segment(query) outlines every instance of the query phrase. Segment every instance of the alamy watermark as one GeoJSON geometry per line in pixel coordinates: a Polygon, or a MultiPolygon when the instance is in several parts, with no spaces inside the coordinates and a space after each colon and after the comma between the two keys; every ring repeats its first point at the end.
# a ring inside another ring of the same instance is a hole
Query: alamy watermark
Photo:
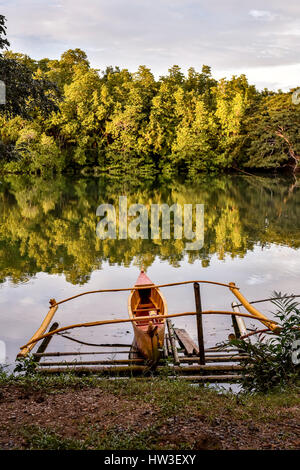
{"type": "Polygon", "coordinates": [[[0,105],[5,105],[6,103],[6,87],[4,82],[0,80],[0,105]]]}
{"type": "Polygon", "coordinates": [[[167,204],[151,204],[149,210],[144,204],[133,204],[128,207],[127,196],[120,196],[117,209],[111,204],[102,204],[97,208],[96,215],[101,218],[97,225],[96,232],[99,239],[116,239],[123,240],[129,238],[134,240],[141,239],[171,239],[172,235],[175,240],[183,239],[190,240],[185,245],[185,250],[199,250],[203,247],[204,241],[204,204],[186,204],[182,205],[174,203],[171,207],[167,204]],[[173,230],[170,229],[173,224],[173,230]],[[171,214],[173,219],[172,225],[171,214]]]}

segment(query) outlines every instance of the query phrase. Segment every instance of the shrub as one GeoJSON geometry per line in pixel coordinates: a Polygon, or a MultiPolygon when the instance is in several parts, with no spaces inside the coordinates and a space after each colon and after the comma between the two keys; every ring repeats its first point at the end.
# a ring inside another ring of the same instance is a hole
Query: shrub
{"type": "Polygon", "coordinates": [[[300,339],[300,314],[299,303],[295,302],[293,298],[287,298],[287,296],[274,292],[274,297],[282,297],[272,302],[276,307],[274,315],[280,324],[280,333],[268,339],[259,339],[256,343],[251,343],[246,339],[237,339],[231,340],[231,344],[237,347],[242,352],[250,356],[244,363],[245,371],[242,376],[241,383],[244,389],[248,391],[266,392],[276,387],[284,388],[289,385],[294,384],[299,380],[300,366],[295,359],[296,353],[292,351],[296,341],[300,339]]]}

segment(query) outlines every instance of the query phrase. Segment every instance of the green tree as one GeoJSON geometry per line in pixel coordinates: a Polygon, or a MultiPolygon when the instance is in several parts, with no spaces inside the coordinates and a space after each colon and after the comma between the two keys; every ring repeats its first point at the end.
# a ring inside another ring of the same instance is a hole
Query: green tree
{"type": "Polygon", "coordinates": [[[201,98],[193,91],[186,93],[181,89],[175,94],[176,102],[176,112],[180,119],[176,132],[176,137],[172,146],[172,154],[174,159],[181,168],[186,168],[191,176],[197,172],[216,169],[217,156],[216,152],[217,142],[216,136],[217,128],[213,114],[208,111],[205,105],[202,96],[201,98]]]}
{"type": "Polygon", "coordinates": [[[85,52],[78,48],[74,49],[75,50],[70,49],[62,54],[60,60],[52,60],[42,63],[40,61],[40,70],[45,70],[45,78],[50,81],[56,83],[61,92],[63,92],[65,85],[71,85],[72,80],[75,75],[78,68],[85,70],[89,69],[90,65],[85,52]]]}
{"type": "MultiPolygon", "coordinates": [[[[10,44],[7,39],[6,36],[6,20],[4,16],[2,15],[0,15],[0,51],[10,46],[10,44]]],[[[1,52],[0,54],[1,56],[1,52]]]]}
{"type": "Polygon", "coordinates": [[[299,165],[300,157],[300,140],[299,136],[300,122],[300,106],[292,102],[292,92],[286,93],[280,93],[263,96],[262,100],[257,104],[247,122],[247,143],[246,147],[247,159],[245,166],[252,168],[274,169],[279,168],[291,168],[294,172],[299,165]]]}

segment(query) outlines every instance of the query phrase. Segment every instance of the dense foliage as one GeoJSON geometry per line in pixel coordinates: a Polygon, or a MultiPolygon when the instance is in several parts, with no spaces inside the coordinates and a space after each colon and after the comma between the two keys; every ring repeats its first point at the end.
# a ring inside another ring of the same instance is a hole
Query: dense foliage
{"type": "MultiPolygon", "coordinates": [[[[147,66],[140,66],[135,73],[110,67],[101,72],[92,68],[85,53],[79,49],[65,51],[59,60],[44,59],[36,61],[26,55],[5,50],[0,57],[0,79],[7,84],[7,105],[0,107],[0,143],[2,151],[2,166],[4,170],[14,172],[24,171],[39,172],[95,168],[99,171],[117,172],[141,167],[153,170],[162,170],[166,173],[175,172],[187,172],[192,175],[202,171],[223,171],[227,169],[247,167],[251,168],[274,169],[290,165],[293,169],[297,168],[300,151],[300,107],[292,103],[291,93],[258,92],[253,85],[249,85],[245,75],[217,81],[212,78],[210,67],[203,65],[201,73],[190,67],[185,77],[178,66],[174,65],[165,76],[156,79],[147,66]]],[[[4,17],[0,15],[0,49],[7,48],[4,17]]]]}

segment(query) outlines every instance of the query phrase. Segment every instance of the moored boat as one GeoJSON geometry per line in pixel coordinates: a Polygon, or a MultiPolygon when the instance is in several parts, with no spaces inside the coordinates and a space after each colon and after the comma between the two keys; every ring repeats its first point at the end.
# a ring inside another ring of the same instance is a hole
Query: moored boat
{"type": "Polygon", "coordinates": [[[128,307],[129,317],[137,320],[132,323],[134,331],[135,345],[142,356],[153,364],[157,363],[160,357],[160,353],[164,343],[165,324],[165,320],[164,316],[167,315],[167,304],[164,297],[158,288],[154,287],[153,283],[148,277],[142,269],[135,285],[129,296],[128,303],[128,307]],[[150,315],[151,319],[139,320],[139,317],[145,317],[150,315]]]}

